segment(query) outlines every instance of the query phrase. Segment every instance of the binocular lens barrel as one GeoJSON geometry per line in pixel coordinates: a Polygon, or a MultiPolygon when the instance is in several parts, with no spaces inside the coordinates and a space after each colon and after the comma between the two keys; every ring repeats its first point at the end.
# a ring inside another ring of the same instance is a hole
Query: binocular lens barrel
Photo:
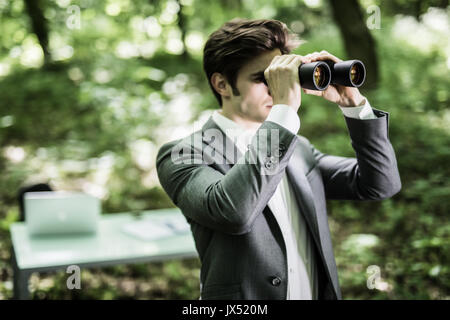
{"type": "Polygon", "coordinates": [[[331,71],[327,63],[321,61],[317,61],[319,62],[314,62],[300,65],[299,70],[299,77],[300,83],[303,88],[314,90],[325,90],[330,83],[331,79],[331,71]]]}
{"type": "Polygon", "coordinates": [[[326,89],[330,83],[350,87],[359,87],[365,82],[366,72],[364,64],[358,60],[351,60],[335,63],[329,59],[325,61],[320,61],[304,64],[299,67],[299,78],[302,88],[321,91],[326,89]]]}
{"type": "Polygon", "coordinates": [[[336,84],[351,87],[360,87],[364,83],[366,75],[365,65],[359,60],[350,60],[344,61],[337,63],[327,60],[328,65],[332,71],[332,77],[331,84],[336,84]]]}

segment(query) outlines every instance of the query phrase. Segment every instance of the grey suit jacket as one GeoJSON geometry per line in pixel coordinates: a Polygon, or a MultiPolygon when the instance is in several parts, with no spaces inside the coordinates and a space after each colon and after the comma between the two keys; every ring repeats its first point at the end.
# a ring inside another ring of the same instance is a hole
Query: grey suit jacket
{"type": "Polygon", "coordinates": [[[327,216],[326,199],[381,200],[392,196],[402,189],[394,151],[388,137],[388,113],[373,109],[378,119],[360,120],[345,117],[356,158],[345,158],[321,153],[304,137],[296,135],[274,122],[265,121],[258,130],[247,151],[242,157],[238,149],[226,136],[211,118],[199,131],[184,139],[170,142],[161,147],[157,156],[157,173],[162,186],[176,206],[180,208],[190,225],[201,262],[201,299],[286,299],[287,287],[287,271],[286,250],[281,231],[272,212],[267,205],[284,173],[286,173],[295,194],[301,213],[304,217],[315,243],[319,278],[319,299],[341,299],[341,294],[327,216]],[[265,139],[270,144],[277,136],[280,142],[268,151],[258,148],[258,139],[265,139]]]}

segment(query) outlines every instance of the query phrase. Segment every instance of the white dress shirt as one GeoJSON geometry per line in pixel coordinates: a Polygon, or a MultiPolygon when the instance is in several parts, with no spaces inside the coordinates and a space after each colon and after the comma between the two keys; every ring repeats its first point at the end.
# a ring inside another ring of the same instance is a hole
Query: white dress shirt
{"type": "MultiPolygon", "coordinates": [[[[318,298],[318,283],[317,264],[318,258],[315,254],[314,247],[314,241],[299,208],[292,188],[285,172],[271,200],[270,198],[268,205],[274,215],[282,233],[286,248],[288,273],[287,300],[309,300],[318,298]]],[[[212,116],[215,122],[236,145],[242,155],[246,152],[248,146],[257,129],[253,130],[243,128],[233,121],[222,115],[220,110],[216,110],[212,116]]],[[[296,112],[290,106],[280,104],[273,106],[266,120],[274,122],[296,134],[300,128],[300,120],[296,112]]],[[[358,119],[377,119],[367,99],[365,99],[364,105],[357,107],[340,107],[345,116],[358,119]]]]}

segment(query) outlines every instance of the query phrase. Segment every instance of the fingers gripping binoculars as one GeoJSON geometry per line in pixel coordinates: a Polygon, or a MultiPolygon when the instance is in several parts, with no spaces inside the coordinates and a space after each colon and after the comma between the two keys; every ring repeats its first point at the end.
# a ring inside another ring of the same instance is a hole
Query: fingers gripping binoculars
{"type": "Polygon", "coordinates": [[[336,63],[330,60],[323,61],[319,61],[303,64],[299,66],[299,79],[302,88],[321,91],[326,89],[330,84],[334,84],[351,87],[359,87],[364,83],[366,75],[366,70],[364,64],[358,60],[349,60],[336,63]]]}

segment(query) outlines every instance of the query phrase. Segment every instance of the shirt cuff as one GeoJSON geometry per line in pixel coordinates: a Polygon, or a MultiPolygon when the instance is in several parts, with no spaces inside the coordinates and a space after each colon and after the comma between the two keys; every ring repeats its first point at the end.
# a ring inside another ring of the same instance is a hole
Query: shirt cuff
{"type": "Polygon", "coordinates": [[[293,109],[293,108],[287,105],[283,104],[277,104],[272,107],[270,112],[265,121],[270,121],[276,123],[292,132],[293,134],[297,134],[300,128],[300,119],[297,113],[293,109]]]}
{"type": "Polygon", "coordinates": [[[377,117],[374,113],[370,104],[367,98],[363,97],[365,98],[365,104],[361,106],[353,107],[343,107],[339,106],[343,113],[346,117],[365,120],[370,119],[376,119],[377,117]]]}

